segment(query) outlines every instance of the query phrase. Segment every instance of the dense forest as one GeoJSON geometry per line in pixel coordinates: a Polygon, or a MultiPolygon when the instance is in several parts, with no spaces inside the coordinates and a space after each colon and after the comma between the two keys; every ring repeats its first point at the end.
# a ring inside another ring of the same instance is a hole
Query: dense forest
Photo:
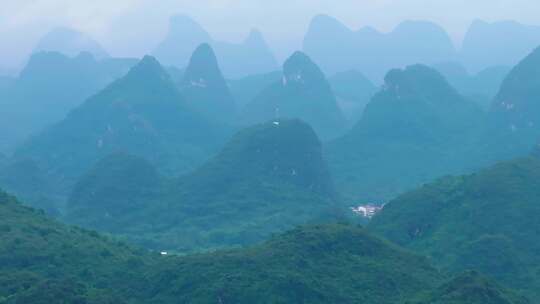
{"type": "Polygon", "coordinates": [[[348,224],[327,224],[303,226],[272,237],[264,243],[246,248],[185,256],[177,256],[143,250],[95,232],[64,225],[48,218],[41,212],[21,205],[14,197],[1,193],[0,200],[2,225],[0,231],[1,238],[0,257],[2,264],[0,303],[50,303],[62,298],[62,303],[179,303],[314,303],[403,303],[433,298],[445,303],[529,303],[527,300],[474,273],[462,275],[450,281],[424,258],[402,249],[370,234],[363,228],[348,224]]]}
{"type": "Polygon", "coordinates": [[[112,55],[98,40],[78,30],[61,27],[46,33],[16,73],[0,72],[0,304],[227,303],[384,304],[540,304],[540,28],[511,22],[473,22],[458,49],[444,28],[430,21],[404,21],[386,33],[369,27],[353,30],[328,15],[316,15],[308,26],[301,49],[276,57],[261,30],[253,29],[239,42],[221,41],[187,15],[171,16],[167,31],[147,55],[131,58],[112,55]]]}

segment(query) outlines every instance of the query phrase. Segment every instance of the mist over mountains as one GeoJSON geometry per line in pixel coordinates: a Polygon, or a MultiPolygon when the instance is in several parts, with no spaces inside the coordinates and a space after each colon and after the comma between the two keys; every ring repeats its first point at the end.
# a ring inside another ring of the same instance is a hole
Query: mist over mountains
{"type": "MultiPolygon", "coordinates": [[[[357,29],[348,28],[339,20],[331,16],[322,14],[314,17],[308,25],[302,39],[298,41],[304,51],[317,62],[328,76],[357,68],[372,81],[381,83],[387,70],[418,63],[431,65],[447,62],[460,62],[471,74],[476,74],[488,68],[496,66],[513,66],[540,43],[540,27],[507,20],[488,22],[477,19],[472,22],[459,40],[453,40],[445,29],[436,23],[419,19],[406,20],[399,23],[391,30],[384,32],[368,26],[357,29]],[[504,37],[512,37],[514,41],[511,45],[504,44],[504,37]]],[[[186,67],[193,51],[199,44],[206,43],[212,46],[227,78],[239,78],[250,75],[272,72],[279,68],[280,63],[274,55],[278,53],[283,61],[283,45],[268,44],[262,32],[256,29],[247,30],[241,42],[228,42],[217,39],[200,24],[188,15],[178,14],[170,18],[166,36],[156,45],[147,45],[148,51],[167,66],[186,67]]],[[[57,27],[42,37],[35,45],[33,53],[41,51],[56,51],[72,57],[83,51],[91,53],[98,59],[106,58],[109,54],[96,40],[81,32],[67,27],[57,27]]],[[[13,68],[7,69],[2,73],[0,67],[0,75],[13,75],[13,68]]],[[[297,47],[290,45],[287,50],[297,47]]]]}
{"type": "Polygon", "coordinates": [[[320,136],[325,139],[337,136],[345,129],[345,119],[338,105],[330,84],[318,66],[307,56],[301,52],[295,52],[283,65],[282,78],[262,90],[252,101],[245,106],[241,117],[242,123],[249,124],[266,121],[276,118],[299,118],[311,124],[320,136]]]}
{"type": "Polygon", "coordinates": [[[73,58],[57,52],[44,52],[35,53],[17,78],[5,78],[0,87],[0,104],[4,109],[0,123],[2,136],[1,135],[0,148],[4,151],[12,151],[15,145],[20,144],[28,137],[39,132],[45,127],[65,117],[67,113],[114,80],[125,75],[130,68],[136,63],[138,59],[106,58],[98,60],[91,54],[86,52],[78,53],[73,58]],[[15,124],[19,126],[16,130],[8,127],[15,124]]]}
{"type": "Polygon", "coordinates": [[[183,78],[180,84],[181,91],[193,108],[204,115],[209,119],[224,122],[231,122],[237,111],[235,101],[226,83],[213,50],[208,44],[201,44],[193,53],[189,63],[183,75],[183,78]]]}
{"type": "Polygon", "coordinates": [[[455,47],[446,31],[441,27],[434,23],[422,21],[405,21],[399,24],[391,31],[387,33],[380,32],[370,27],[366,27],[356,30],[349,29],[337,19],[326,15],[320,15],[313,18],[303,42],[303,50],[319,62],[324,71],[331,74],[348,70],[352,68],[360,70],[373,80],[379,83],[388,69],[419,63],[430,65],[447,62],[459,62],[468,70],[475,73],[494,66],[511,66],[515,64],[540,44],[540,27],[529,26],[509,21],[490,23],[477,20],[471,24],[464,38],[461,48],[455,47]],[[517,41],[510,46],[505,45],[504,37],[511,37],[517,41]]]}
{"type": "Polygon", "coordinates": [[[72,57],[79,55],[82,52],[87,52],[93,55],[97,59],[103,59],[109,57],[107,53],[98,42],[84,33],[65,27],[60,27],[54,29],[41,38],[35,47],[32,53],[47,52],[57,52],[72,57]]]}
{"type": "Polygon", "coordinates": [[[479,20],[475,20],[471,25],[463,41],[462,52],[462,62],[473,72],[477,72],[488,67],[497,65],[512,66],[516,64],[520,60],[539,45],[540,33],[540,26],[534,26],[524,25],[514,21],[505,21],[489,23],[479,20]],[[512,37],[513,43],[509,44],[505,43],[504,37],[512,37]],[[488,53],[482,50],[490,50],[488,53]]]}
{"type": "Polygon", "coordinates": [[[313,19],[306,34],[303,47],[304,51],[318,61],[326,72],[331,74],[353,68],[363,71],[372,79],[381,79],[386,71],[393,67],[398,67],[414,63],[429,63],[452,60],[456,56],[456,52],[449,37],[443,29],[432,23],[407,21],[400,24],[390,33],[382,33],[368,27],[355,31],[349,29],[332,17],[321,15],[313,19]],[[327,43],[330,39],[333,43],[327,43]]]}
{"type": "Polygon", "coordinates": [[[0,304],[35,303],[103,304],[108,303],[266,303],[535,304],[540,296],[540,207],[540,44],[538,28],[510,21],[473,23],[458,48],[444,28],[430,21],[405,20],[386,33],[367,26],[355,31],[329,15],[317,15],[308,26],[302,49],[292,51],[281,65],[260,31],[250,30],[244,42],[222,42],[185,14],[171,17],[167,34],[141,58],[112,57],[96,39],[70,28],[57,28],[42,38],[20,73],[0,76],[0,304]]]}
{"type": "Polygon", "coordinates": [[[262,35],[259,31],[252,29],[244,41],[238,44],[216,41],[212,38],[210,34],[191,18],[184,15],[179,15],[171,18],[169,30],[168,34],[164,41],[157,46],[153,53],[163,64],[181,67],[187,66],[192,51],[199,45],[203,43],[207,43],[215,49],[219,61],[222,62],[222,68],[225,75],[232,78],[236,78],[253,74],[269,72],[276,70],[278,65],[272,53],[268,47],[262,35]]]}

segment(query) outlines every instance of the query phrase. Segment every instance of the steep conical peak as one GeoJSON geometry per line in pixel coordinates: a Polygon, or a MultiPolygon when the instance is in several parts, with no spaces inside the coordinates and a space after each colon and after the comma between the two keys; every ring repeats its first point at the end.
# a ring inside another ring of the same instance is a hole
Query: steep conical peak
{"type": "Polygon", "coordinates": [[[190,17],[186,15],[175,15],[170,18],[169,29],[169,36],[174,36],[186,34],[190,34],[187,36],[182,36],[182,38],[196,37],[202,39],[207,39],[209,42],[211,39],[209,33],[198,23],[190,17]]]}
{"type": "Polygon", "coordinates": [[[505,79],[501,87],[499,94],[505,94],[507,90],[522,88],[526,88],[530,86],[537,86],[540,82],[540,47],[538,47],[523,59],[514,67],[505,79]]]}
{"type": "MultiPolygon", "coordinates": [[[[28,63],[21,72],[19,78],[20,80],[41,79],[38,81],[44,81],[51,83],[61,81],[58,77],[51,77],[51,70],[61,74],[67,71],[74,73],[78,76],[81,71],[88,72],[90,73],[97,64],[96,60],[92,54],[85,52],[80,53],[75,57],[68,57],[68,56],[58,52],[41,51],[31,55],[28,63]]],[[[28,84],[34,86],[36,84],[28,84]]]]}
{"type": "Polygon", "coordinates": [[[161,62],[168,66],[171,65],[180,68],[185,68],[189,61],[190,56],[195,48],[202,43],[211,43],[212,39],[208,32],[203,27],[186,15],[178,15],[170,18],[169,25],[169,29],[166,37],[156,48],[152,54],[156,56],[161,62]]]}
{"type": "Polygon", "coordinates": [[[225,82],[219,67],[217,59],[212,47],[208,44],[204,43],[204,44],[199,45],[192,55],[184,76],[184,85],[189,86],[207,87],[209,85],[216,86],[214,85],[224,86],[225,82]]]}
{"type": "Polygon", "coordinates": [[[131,68],[127,75],[126,75],[125,79],[141,78],[145,79],[149,79],[153,78],[168,81],[170,81],[170,76],[163,68],[156,58],[151,56],[147,55],[142,59],[140,60],[138,64],[131,68]]]}
{"type": "Polygon", "coordinates": [[[415,94],[428,95],[435,94],[439,95],[448,93],[453,95],[457,94],[457,91],[449,85],[445,78],[436,70],[424,65],[412,65],[403,70],[399,69],[390,70],[385,78],[385,90],[390,90],[397,93],[408,94],[415,94]]]}
{"type": "Polygon", "coordinates": [[[344,31],[351,31],[336,18],[324,14],[320,14],[312,18],[309,27],[308,32],[313,31],[324,31],[324,33],[332,33],[344,31]]]}
{"type": "Polygon", "coordinates": [[[193,53],[191,57],[190,63],[186,72],[187,73],[191,69],[195,68],[199,69],[205,67],[213,68],[217,68],[218,65],[216,56],[211,46],[206,43],[202,43],[204,44],[199,45],[193,53]]]}
{"type": "Polygon", "coordinates": [[[136,69],[139,68],[149,69],[156,70],[162,70],[161,66],[157,59],[156,58],[152,56],[146,55],[140,61],[134,68],[136,69]]]}
{"type": "Polygon", "coordinates": [[[288,67],[294,67],[308,65],[313,64],[312,60],[304,53],[300,51],[295,51],[286,61],[284,64],[284,70],[287,70],[288,67]]]}
{"type": "Polygon", "coordinates": [[[57,51],[69,56],[75,56],[81,52],[86,51],[91,53],[98,58],[105,58],[109,56],[105,50],[100,46],[98,42],[86,34],[66,27],[58,27],[47,33],[38,43],[33,52],[46,51],[57,51]]]}
{"type": "MultiPolygon", "coordinates": [[[[280,181],[287,181],[309,189],[314,192],[330,196],[334,195],[334,189],[322,156],[321,143],[311,126],[297,119],[289,120],[277,120],[254,126],[243,130],[236,134],[223,151],[218,159],[221,161],[226,159],[226,164],[231,164],[237,169],[243,167],[249,177],[257,176],[261,177],[278,176],[280,181]]],[[[236,172],[241,175],[241,170],[236,172]]]]}
{"type": "Polygon", "coordinates": [[[312,82],[324,81],[325,77],[320,69],[304,52],[296,51],[292,56],[288,58],[284,64],[283,69],[284,74],[285,78],[283,82],[286,85],[292,83],[297,83],[304,84],[312,82]]]}
{"type": "Polygon", "coordinates": [[[390,141],[397,140],[405,140],[422,145],[444,139],[446,145],[453,140],[462,141],[462,134],[471,128],[478,127],[476,123],[481,114],[479,107],[474,103],[464,98],[451,86],[441,74],[432,68],[422,65],[415,65],[402,69],[396,69],[389,71],[385,78],[385,83],[380,91],[375,94],[364,111],[362,118],[350,134],[364,134],[390,141]]]}
{"type": "Polygon", "coordinates": [[[252,29],[244,42],[244,44],[251,46],[262,46],[266,47],[266,43],[262,34],[258,29],[252,29]]]}
{"type": "Polygon", "coordinates": [[[539,101],[537,97],[540,92],[540,46],[521,61],[518,65],[514,67],[502,83],[500,90],[495,99],[493,106],[493,110],[505,115],[509,118],[513,117],[513,123],[522,126],[534,127],[538,123],[539,101]]]}
{"type": "Polygon", "coordinates": [[[28,75],[34,74],[36,70],[43,69],[43,66],[49,68],[60,63],[66,62],[69,58],[65,55],[58,52],[46,51],[40,51],[31,55],[28,63],[21,72],[20,78],[24,78],[28,75]]]}
{"type": "Polygon", "coordinates": [[[454,54],[455,48],[448,33],[440,26],[432,22],[424,21],[404,21],[397,26],[391,35],[398,38],[398,39],[402,44],[402,51],[404,52],[410,48],[415,51],[417,56],[423,54],[427,56],[433,56],[435,51],[437,53],[441,52],[446,53],[446,56],[450,56],[454,54]],[[429,41],[429,44],[424,42],[429,41]]]}
{"type": "MultiPolygon", "coordinates": [[[[259,153],[270,153],[283,154],[283,161],[290,152],[297,153],[302,153],[298,148],[316,147],[320,146],[320,142],[312,128],[307,124],[298,119],[288,120],[276,118],[274,121],[247,128],[237,133],[223,151],[223,153],[233,156],[238,156],[237,151],[249,152],[253,149],[259,153]],[[271,150],[264,150],[265,147],[271,147],[271,150]],[[290,149],[294,151],[284,152],[290,149]]],[[[259,157],[260,154],[255,153],[252,157],[259,157]]]]}
{"type": "Polygon", "coordinates": [[[344,46],[340,43],[347,43],[353,39],[354,39],[354,32],[352,31],[335,18],[325,15],[318,15],[312,19],[303,41],[303,50],[320,60],[327,56],[332,56],[336,49],[340,49],[344,46]],[[339,41],[339,43],[326,43],[330,39],[335,41],[339,41]]]}

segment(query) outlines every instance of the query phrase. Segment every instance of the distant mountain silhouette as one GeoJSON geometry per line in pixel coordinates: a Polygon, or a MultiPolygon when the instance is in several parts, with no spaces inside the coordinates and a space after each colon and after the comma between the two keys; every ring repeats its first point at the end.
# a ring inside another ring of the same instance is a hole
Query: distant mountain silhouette
{"type": "Polygon", "coordinates": [[[180,85],[181,92],[191,106],[210,120],[225,122],[232,121],[236,114],[236,105],[234,99],[222,74],[213,50],[208,44],[202,44],[195,50],[187,67],[183,75],[183,79],[180,85]]]}
{"type": "Polygon", "coordinates": [[[99,43],[89,36],[81,32],[68,28],[60,27],[54,29],[41,38],[33,50],[34,53],[46,51],[47,52],[58,52],[71,57],[76,56],[82,52],[88,52],[98,59],[109,57],[107,53],[99,43]]]}
{"type": "Polygon", "coordinates": [[[158,46],[153,53],[164,65],[173,65],[179,68],[183,68],[187,66],[194,50],[202,43],[211,43],[212,39],[209,34],[197,23],[192,19],[184,15],[179,15],[170,18],[169,30],[165,39],[158,46]]]}
{"type": "Polygon", "coordinates": [[[259,94],[267,87],[274,83],[279,82],[282,78],[282,71],[269,72],[271,73],[257,74],[248,76],[238,79],[233,80],[229,80],[229,86],[232,93],[238,106],[242,108],[248,104],[259,94]]]}
{"type": "MultiPolygon", "coordinates": [[[[493,111],[497,112],[501,118],[507,121],[507,123],[512,124],[517,129],[529,128],[540,129],[540,102],[538,98],[540,95],[540,47],[539,47],[522,60],[517,66],[515,66],[503,82],[493,104],[493,111]]],[[[510,128],[513,126],[509,125],[507,126],[510,128]]]]}
{"type": "Polygon", "coordinates": [[[321,138],[326,139],[335,137],[345,130],[346,121],[338,106],[330,85],[325,76],[316,64],[302,52],[296,52],[284,63],[282,79],[270,85],[257,95],[252,102],[246,105],[242,114],[242,122],[246,124],[253,124],[267,121],[277,117],[290,118],[299,118],[310,124],[321,138]]]}
{"type": "Polygon", "coordinates": [[[377,91],[377,87],[361,73],[355,70],[349,70],[351,71],[341,72],[336,74],[329,78],[330,83],[339,105],[343,113],[348,119],[350,124],[356,123],[361,117],[366,106],[377,91]]]}
{"type": "Polygon", "coordinates": [[[488,67],[504,65],[507,66],[514,66],[524,57],[536,48],[540,43],[540,26],[532,26],[524,25],[514,21],[505,21],[490,23],[478,20],[476,20],[471,25],[464,39],[460,56],[466,67],[474,73],[478,72],[488,67]]]}
{"type": "Polygon", "coordinates": [[[442,28],[433,23],[421,21],[406,21],[400,24],[390,33],[382,33],[372,28],[367,27],[355,31],[348,28],[334,18],[324,15],[320,15],[313,18],[304,39],[303,50],[317,62],[325,72],[330,74],[355,69],[363,73],[371,79],[379,82],[388,70],[418,63],[430,64],[450,60],[456,57],[456,52],[448,35],[442,28]]]}
{"type": "Polygon", "coordinates": [[[0,78],[9,77],[15,77],[17,73],[18,72],[16,68],[12,68],[1,66],[0,67],[0,78]]]}
{"type": "Polygon", "coordinates": [[[122,151],[145,158],[155,165],[163,172],[175,175],[194,167],[214,151],[223,139],[222,135],[227,133],[226,128],[214,126],[192,110],[183,98],[167,73],[153,57],[146,56],[123,77],[88,99],[81,105],[69,113],[65,119],[32,138],[16,151],[14,156],[33,159],[46,168],[49,173],[62,177],[67,183],[71,183],[100,159],[113,152],[122,151]]]}
{"type": "Polygon", "coordinates": [[[481,105],[485,109],[490,109],[493,99],[498,92],[503,81],[511,70],[511,67],[501,66],[496,66],[487,68],[476,74],[471,75],[463,65],[457,62],[448,62],[434,65],[434,68],[444,75],[450,84],[456,88],[461,94],[481,105]]]}
{"type": "Polygon", "coordinates": [[[163,42],[154,50],[153,54],[163,63],[167,65],[173,65],[182,68],[186,67],[193,51],[202,43],[209,43],[215,51],[223,72],[226,77],[233,78],[237,78],[253,74],[264,73],[277,70],[278,65],[273,55],[269,49],[260,32],[256,30],[252,30],[246,39],[241,43],[237,44],[218,41],[214,40],[201,26],[188,16],[183,15],[179,15],[171,18],[170,22],[169,33],[163,42]]]}
{"type": "MultiPolygon", "coordinates": [[[[15,78],[6,76],[0,76],[0,100],[3,100],[3,102],[0,102],[0,104],[4,104],[9,97],[9,90],[11,90],[12,86],[15,84],[16,80],[15,78]]],[[[4,145],[0,139],[0,151],[1,151],[4,145]]]]}
{"type": "Polygon", "coordinates": [[[63,119],[69,111],[80,105],[86,99],[97,92],[116,79],[124,76],[137,61],[136,59],[113,59],[109,58],[97,60],[89,53],[81,53],[74,57],[69,57],[56,52],[40,52],[32,55],[28,63],[17,78],[9,80],[0,91],[0,106],[1,110],[0,129],[0,150],[8,151],[12,149],[30,136],[40,132],[46,127],[63,119]],[[15,124],[18,128],[12,128],[15,124]]]}

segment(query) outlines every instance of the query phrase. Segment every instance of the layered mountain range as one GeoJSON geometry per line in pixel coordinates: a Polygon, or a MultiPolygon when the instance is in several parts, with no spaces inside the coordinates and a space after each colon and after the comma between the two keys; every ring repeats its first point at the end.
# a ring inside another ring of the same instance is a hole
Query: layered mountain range
{"type": "Polygon", "coordinates": [[[0,86],[0,104],[3,108],[0,124],[1,133],[0,149],[10,152],[30,136],[40,132],[44,128],[64,118],[70,110],[83,103],[83,101],[103,88],[113,81],[125,75],[137,61],[136,59],[109,58],[98,60],[92,55],[86,52],[78,54],[74,57],[69,57],[57,52],[40,52],[34,54],[17,78],[7,79],[0,86]],[[17,128],[9,128],[13,125],[17,125],[17,128]]]}
{"type": "Polygon", "coordinates": [[[474,74],[478,73],[488,68],[499,66],[514,66],[522,58],[540,44],[540,27],[525,25],[511,21],[505,21],[490,23],[477,20],[472,23],[465,35],[461,48],[457,49],[444,29],[434,23],[423,21],[405,21],[397,25],[392,31],[384,33],[370,27],[366,27],[355,30],[349,28],[335,18],[325,15],[319,15],[312,19],[304,39],[303,50],[321,65],[324,71],[330,74],[346,71],[352,69],[357,69],[369,77],[372,81],[381,82],[386,72],[393,68],[399,68],[418,63],[430,65],[453,61],[458,61],[474,74]],[[508,46],[506,40],[510,36],[513,42],[508,46]]]}
{"type": "Polygon", "coordinates": [[[295,52],[283,65],[282,78],[265,88],[249,103],[245,106],[241,115],[241,123],[250,124],[266,121],[277,118],[298,118],[304,120],[312,126],[321,138],[326,139],[335,137],[345,130],[346,121],[338,105],[330,84],[321,70],[308,56],[301,52],[295,52]]]}
{"type": "Polygon", "coordinates": [[[141,244],[154,249],[165,248],[178,251],[206,250],[220,247],[250,244],[266,238],[273,233],[280,232],[299,224],[340,217],[342,212],[326,164],[323,159],[321,144],[312,129],[304,123],[296,120],[280,120],[244,129],[235,135],[219,154],[191,173],[175,179],[162,180],[145,160],[126,155],[112,155],[103,159],[76,184],[68,205],[68,218],[70,222],[94,229],[123,234],[141,244]],[[145,184],[133,193],[133,186],[145,184]]]}
{"type": "Polygon", "coordinates": [[[214,40],[208,32],[194,20],[185,15],[178,15],[171,18],[168,35],[156,48],[153,53],[163,64],[176,66],[181,68],[187,66],[191,55],[194,49],[202,43],[208,43],[215,49],[218,60],[222,63],[223,72],[227,77],[238,78],[246,75],[275,71],[278,67],[277,63],[272,53],[269,49],[261,33],[257,30],[252,30],[244,41],[238,44],[218,41],[214,40]]]}

